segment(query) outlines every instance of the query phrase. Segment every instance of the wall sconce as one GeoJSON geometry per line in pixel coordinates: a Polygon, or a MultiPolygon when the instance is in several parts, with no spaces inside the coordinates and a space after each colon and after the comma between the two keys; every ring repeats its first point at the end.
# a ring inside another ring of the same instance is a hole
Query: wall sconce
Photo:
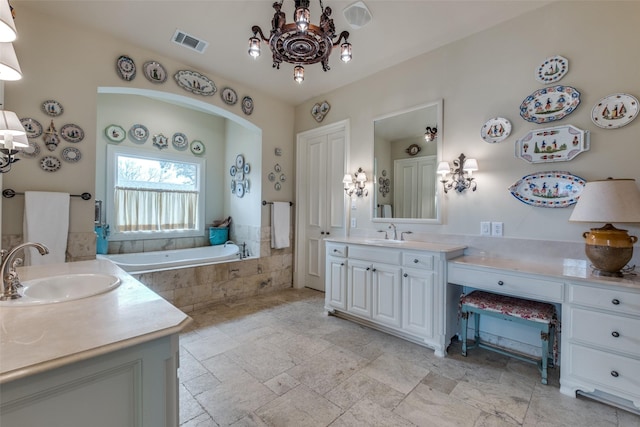
{"type": "Polygon", "coordinates": [[[434,125],[434,127],[426,127],[426,131],[424,135],[424,138],[426,142],[430,142],[435,140],[437,137],[437,129],[434,125]]]}
{"type": "Polygon", "coordinates": [[[11,165],[19,160],[14,156],[19,152],[18,148],[28,147],[28,140],[24,129],[16,113],[5,110],[0,111],[0,143],[3,144],[3,148],[0,148],[0,173],[6,173],[11,169],[11,165]]]}
{"type": "Polygon", "coordinates": [[[349,174],[345,174],[343,180],[345,193],[350,197],[352,197],[354,193],[358,197],[368,196],[368,191],[365,187],[367,179],[366,175],[362,168],[359,168],[357,172],[353,176],[349,174]]]}
{"type": "Polygon", "coordinates": [[[443,185],[445,193],[454,188],[459,193],[471,188],[475,192],[477,184],[472,176],[472,172],[478,170],[478,164],[476,159],[466,159],[465,155],[462,152],[458,159],[453,160],[454,168],[451,168],[448,162],[440,162],[437,169],[437,173],[442,175],[441,181],[443,185]],[[452,174],[449,180],[446,179],[447,174],[452,174]]]}

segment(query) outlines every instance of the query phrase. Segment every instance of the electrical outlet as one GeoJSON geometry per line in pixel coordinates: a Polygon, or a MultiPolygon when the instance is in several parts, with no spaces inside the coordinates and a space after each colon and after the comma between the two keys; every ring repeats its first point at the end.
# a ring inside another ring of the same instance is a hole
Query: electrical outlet
{"type": "Polygon", "coordinates": [[[483,236],[490,236],[491,234],[491,223],[488,221],[481,221],[480,226],[480,235],[483,236]]]}
{"type": "Polygon", "coordinates": [[[355,218],[351,218],[351,228],[356,228],[357,226],[357,219],[355,218]]]}
{"type": "Polygon", "coordinates": [[[491,235],[494,236],[503,236],[503,222],[492,222],[491,225],[491,235]]]}
{"type": "Polygon", "coordinates": [[[351,210],[357,210],[356,200],[355,199],[351,199],[351,210]]]}

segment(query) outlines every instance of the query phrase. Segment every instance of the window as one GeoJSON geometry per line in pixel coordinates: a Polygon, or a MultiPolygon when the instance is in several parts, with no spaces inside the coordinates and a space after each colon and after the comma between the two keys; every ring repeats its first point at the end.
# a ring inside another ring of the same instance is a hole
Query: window
{"type": "Polygon", "coordinates": [[[107,149],[108,155],[107,175],[108,195],[108,219],[114,240],[125,240],[139,238],[158,238],[200,236],[204,233],[203,217],[204,205],[205,159],[127,147],[109,145],[107,149]]]}

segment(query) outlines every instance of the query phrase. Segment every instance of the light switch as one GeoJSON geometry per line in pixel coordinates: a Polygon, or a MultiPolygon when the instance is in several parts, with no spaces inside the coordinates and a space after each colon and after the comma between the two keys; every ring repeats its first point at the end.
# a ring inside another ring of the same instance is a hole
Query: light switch
{"type": "Polygon", "coordinates": [[[480,235],[483,236],[490,236],[491,234],[491,222],[487,221],[482,221],[480,224],[480,235]]]}
{"type": "Polygon", "coordinates": [[[503,222],[492,222],[491,225],[491,232],[492,236],[503,236],[503,222]]]}

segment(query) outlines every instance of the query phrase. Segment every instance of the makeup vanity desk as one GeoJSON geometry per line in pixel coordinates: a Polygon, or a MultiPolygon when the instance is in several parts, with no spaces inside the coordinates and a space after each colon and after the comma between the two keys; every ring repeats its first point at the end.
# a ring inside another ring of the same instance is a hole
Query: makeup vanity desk
{"type": "Polygon", "coordinates": [[[640,275],[627,275],[623,278],[613,278],[593,276],[587,262],[583,260],[566,259],[535,262],[476,256],[463,256],[447,261],[447,279],[450,287],[464,286],[514,296],[562,305],[560,392],[575,397],[577,393],[640,413],[640,275]]]}

